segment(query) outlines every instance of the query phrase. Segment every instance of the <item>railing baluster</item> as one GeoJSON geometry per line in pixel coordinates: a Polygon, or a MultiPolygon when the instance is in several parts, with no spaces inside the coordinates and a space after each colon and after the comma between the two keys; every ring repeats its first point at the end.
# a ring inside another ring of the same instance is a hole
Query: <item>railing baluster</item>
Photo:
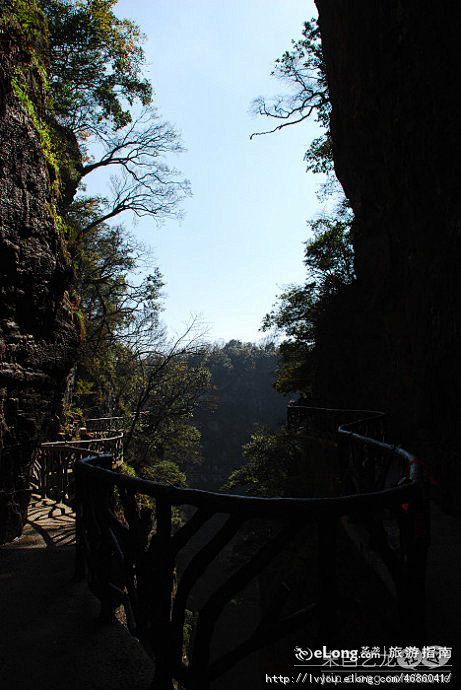
{"type": "MultiPolygon", "coordinates": [[[[100,483],[99,491],[93,496],[95,512],[99,523],[100,535],[101,540],[97,566],[99,571],[101,591],[101,601],[100,620],[105,623],[109,623],[113,621],[115,609],[114,596],[111,587],[111,583],[113,552],[112,542],[110,536],[110,521],[109,517],[113,507],[114,499],[113,485],[110,483],[100,483]]],[[[101,459],[101,465],[108,470],[112,467],[112,456],[103,456],[101,459]]]]}
{"type": "Polygon", "coordinates": [[[187,690],[208,690],[212,681],[247,654],[280,637],[280,632],[294,630],[314,613],[318,616],[320,641],[331,644],[339,634],[337,579],[337,530],[339,518],[350,516],[349,529],[357,522],[365,524],[371,536],[370,551],[381,554],[397,587],[403,625],[410,644],[423,635],[425,557],[428,541],[428,502],[420,464],[406,451],[382,441],[382,414],[376,412],[316,409],[291,406],[289,422],[304,431],[331,439],[333,429],[338,423],[338,444],[343,485],[351,479],[357,490],[351,495],[319,499],[264,498],[228,495],[157,484],[111,471],[111,459],[103,456],[78,460],[76,464],[78,569],[82,573],[82,556],[86,558],[91,580],[105,608],[111,612],[115,602],[124,603],[131,628],[155,657],[154,690],[173,690],[173,678],[187,690]],[[283,614],[283,606],[272,607],[270,619],[261,620],[251,635],[217,658],[210,658],[210,647],[217,620],[232,597],[255,579],[307,522],[314,520],[318,526],[318,603],[296,612],[283,614]],[[198,623],[189,665],[182,661],[184,615],[193,586],[237,533],[241,525],[254,518],[275,519],[284,526],[278,534],[264,533],[258,551],[218,586],[198,612],[198,623]],[[174,591],[175,559],[178,554],[217,513],[229,516],[213,536],[196,548],[174,591]],[[197,512],[173,536],[172,531],[172,506],[192,506],[197,512]],[[156,532],[148,544],[153,516],[137,502],[136,493],[156,500],[156,532]],[[400,483],[389,488],[390,461],[396,457],[407,471],[400,483]],[[392,545],[386,523],[389,518],[400,521],[400,541],[392,545]],[[118,523],[111,503],[115,485],[118,489],[123,517],[118,523]],[[364,435],[376,428],[380,440],[364,435]]]}
{"type": "Polygon", "coordinates": [[[151,624],[151,635],[152,645],[155,652],[155,674],[152,688],[156,690],[173,690],[171,674],[172,668],[170,618],[174,565],[171,550],[171,505],[167,499],[157,498],[156,505],[156,511],[157,531],[155,537],[155,548],[150,550],[150,554],[154,559],[153,568],[151,624]]]}
{"type": "Polygon", "coordinates": [[[336,531],[337,525],[335,517],[326,517],[319,521],[318,525],[319,593],[319,627],[320,639],[331,643],[336,631],[336,609],[337,603],[336,580],[336,531]]]}
{"type": "Polygon", "coordinates": [[[427,559],[427,551],[429,544],[429,504],[425,501],[422,492],[408,505],[405,518],[406,536],[407,543],[402,572],[402,582],[400,590],[401,599],[400,604],[401,619],[405,644],[424,643],[426,626],[425,615],[426,584],[425,578],[427,559]]]}
{"type": "Polygon", "coordinates": [[[240,591],[257,575],[266,567],[292,538],[302,529],[303,525],[291,523],[287,526],[283,526],[275,537],[271,538],[248,562],[230,576],[210,597],[202,609],[200,613],[193,653],[193,665],[192,669],[195,682],[191,687],[195,690],[208,690],[209,679],[206,675],[210,665],[209,657],[211,640],[216,622],[224,607],[235,594],[240,591]]]}
{"type": "Polygon", "coordinates": [[[84,476],[80,466],[76,466],[74,471],[75,493],[75,504],[74,508],[76,516],[75,527],[76,545],[75,556],[74,577],[76,581],[80,581],[85,577],[86,567],[83,542],[84,518],[83,512],[84,512],[83,496],[85,495],[84,476]]]}
{"type": "Polygon", "coordinates": [[[172,651],[175,659],[177,660],[181,658],[183,639],[183,629],[187,599],[192,587],[199,577],[204,573],[206,569],[213,560],[236,534],[242,523],[242,519],[237,517],[231,516],[206,545],[194,556],[185,570],[180,580],[174,602],[172,618],[172,651]]]}

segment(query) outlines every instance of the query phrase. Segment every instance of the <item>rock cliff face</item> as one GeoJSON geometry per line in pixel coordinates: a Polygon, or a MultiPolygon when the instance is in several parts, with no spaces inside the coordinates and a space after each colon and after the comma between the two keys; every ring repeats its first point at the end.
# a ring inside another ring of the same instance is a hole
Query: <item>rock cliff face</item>
{"type": "MultiPolygon", "coordinates": [[[[43,20],[30,3],[35,32],[26,41],[20,23],[3,21],[0,25],[1,52],[0,57],[0,297],[0,542],[9,540],[21,532],[28,500],[28,477],[33,456],[39,442],[56,429],[77,344],[77,335],[68,294],[72,273],[64,256],[63,243],[56,221],[56,213],[59,206],[59,187],[66,188],[67,201],[75,190],[75,185],[64,177],[57,179],[55,168],[44,153],[43,138],[37,128],[37,123],[47,122],[45,91],[37,57],[45,51],[43,20]],[[18,74],[22,80],[18,89],[18,74]]],[[[69,140],[75,154],[76,142],[69,140]]]]}
{"type": "Polygon", "coordinates": [[[332,105],[332,131],[336,172],[351,202],[356,218],[353,233],[358,283],[338,299],[335,337],[324,328],[324,361],[320,364],[317,388],[359,405],[394,410],[394,432],[432,464],[441,492],[454,504],[457,495],[456,482],[461,479],[459,458],[461,426],[458,422],[461,395],[461,200],[459,189],[461,174],[461,132],[456,104],[460,84],[461,62],[459,35],[461,8],[456,2],[442,5],[424,0],[363,0],[316,0],[332,105]]]}

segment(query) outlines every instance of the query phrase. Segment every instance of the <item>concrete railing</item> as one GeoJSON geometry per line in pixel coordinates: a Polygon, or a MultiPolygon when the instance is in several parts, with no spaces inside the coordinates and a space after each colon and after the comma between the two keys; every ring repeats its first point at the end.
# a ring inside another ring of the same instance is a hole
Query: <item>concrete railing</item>
{"type": "Polygon", "coordinates": [[[321,434],[321,419],[330,435],[334,424],[337,433],[344,486],[353,487],[349,494],[332,498],[268,498],[234,495],[164,485],[114,472],[111,455],[86,457],[76,461],[77,562],[79,575],[87,573],[90,586],[101,602],[103,617],[110,620],[116,607],[123,606],[130,631],[139,638],[156,662],[153,689],[172,690],[176,681],[186,690],[209,690],[211,683],[245,656],[306,625],[316,624],[322,645],[334,639],[342,597],[337,578],[337,536],[340,521],[345,517],[366,525],[394,580],[400,620],[400,634],[413,644],[423,636],[425,560],[429,534],[425,469],[410,452],[363,434],[382,427],[382,413],[306,408],[302,414],[298,408],[296,415],[309,430],[321,434]],[[215,625],[225,606],[293,543],[298,543],[310,523],[317,532],[317,549],[313,557],[318,579],[317,601],[288,615],[282,613],[286,587],[283,581],[275,586],[274,600],[250,636],[214,659],[211,650],[215,625]],[[219,554],[236,536],[244,534],[256,518],[259,524],[268,523],[253,551],[240,558],[231,574],[225,573],[194,616],[197,623],[185,662],[184,635],[190,593],[219,554]],[[173,518],[180,505],[186,517],[179,529],[173,518]],[[211,537],[206,528],[217,515],[221,524],[211,537]],[[397,479],[390,479],[388,470],[396,464],[400,469],[397,479]],[[386,526],[391,518],[397,533],[390,535],[386,526]],[[184,565],[184,553],[189,561],[184,565]]]}

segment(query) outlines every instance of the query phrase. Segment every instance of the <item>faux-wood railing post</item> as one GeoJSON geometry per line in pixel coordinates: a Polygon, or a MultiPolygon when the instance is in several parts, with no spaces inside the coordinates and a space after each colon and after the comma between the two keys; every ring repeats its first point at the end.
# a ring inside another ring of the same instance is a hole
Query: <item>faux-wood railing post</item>
{"type": "MultiPolygon", "coordinates": [[[[111,623],[114,619],[114,612],[115,608],[113,598],[113,594],[110,586],[112,571],[112,555],[113,548],[110,536],[109,513],[113,510],[114,500],[114,491],[112,483],[98,482],[94,485],[96,490],[93,497],[95,513],[99,524],[101,542],[97,559],[97,564],[99,584],[101,590],[100,597],[101,604],[100,615],[101,622],[106,623],[111,623]]],[[[98,464],[105,469],[111,470],[113,460],[112,456],[107,455],[99,457],[98,464]]]]}
{"type": "Polygon", "coordinates": [[[328,516],[320,519],[318,525],[319,588],[319,626],[320,642],[330,642],[336,631],[336,604],[337,600],[336,585],[336,518],[328,516]]]}
{"type": "Polygon", "coordinates": [[[423,490],[408,504],[406,521],[407,533],[406,556],[404,566],[404,580],[401,592],[403,596],[400,607],[402,619],[402,627],[406,637],[404,641],[412,644],[425,642],[426,623],[425,616],[427,551],[429,544],[429,526],[430,522],[429,511],[429,503],[424,497],[423,490]]]}
{"type": "Polygon", "coordinates": [[[155,549],[152,554],[156,561],[154,565],[155,573],[153,580],[151,622],[152,643],[155,654],[155,673],[152,690],[174,690],[172,682],[173,660],[171,656],[171,636],[170,623],[171,601],[173,578],[173,560],[171,550],[171,506],[168,501],[158,498],[156,509],[157,531],[155,543],[155,549]]]}
{"type": "Polygon", "coordinates": [[[74,471],[75,493],[75,503],[74,507],[76,519],[75,522],[75,534],[76,542],[75,555],[74,576],[75,580],[80,581],[85,577],[86,571],[86,565],[83,544],[83,506],[84,484],[84,479],[80,468],[77,465],[74,471]]]}
{"type": "MultiPolygon", "coordinates": [[[[402,448],[362,435],[364,411],[350,410],[361,419],[337,428],[344,453],[342,466],[345,477],[351,480],[347,495],[328,498],[265,498],[229,495],[163,485],[99,468],[100,457],[92,456],[77,462],[84,482],[83,535],[90,585],[99,598],[108,597],[109,602],[124,605],[130,628],[141,640],[149,654],[155,656],[155,675],[152,687],[156,690],[174,690],[173,679],[179,680],[187,690],[208,690],[212,682],[252,651],[303,625],[313,613],[318,612],[319,643],[334,644],[337,633],[338,602],[336,576],[337,546],[336,542],[337,522],[343,516],[350,515],[365,523],[376,520],[378,537],[370,547],[386,557],[391,548],[385,522],[389,511],[399,523],[401,539],[390,562],[390,573],[396,586],[407,643],[413,644],[423,635],[424,581],[428,520],[427,510],[428,500],[420,480],[421,463],[402,448]],[[271,610],[272,622],[265,614],[251,636],[219,656],[210,660],[210,650],[216,621],[226,605],[283,550],[290,539],[312,519],[318,524],[318,604],[288,615],[271,610]],[[184,617],[191,588],[245,522],[255,518],[281,519],[283,529],[274,535],[270,529],[259,549],[218,586],[198,612],[193,647],[188,653],[189,665],[181,660],[184,617]],[[177,588],[173,589],[175,554],[187,544],[213,515],[228,514],[230,518],[205,545],[200,545],[179,577],[177,588]],[[172,505],[192,506],[196,511],[172,537],[172,505]],[[155,531],[151,512],[146,525],[136,505],[136,493],[156,501],[155,531]],[[386,454],[398,459],[405,473],[398,483],[386,488],[388,466],[386,454]],[[115,486],[119,491],[124,509],[122,519],[101,504],[108,506],[106,487],[112,493],[115,486]],[[360,422],[359,431],[351,431],[350,426],[360,422]],[[138,538],[139,529],[144,538],[138,538]]],[[[293,408],[289,416],[302,421],[303,428],[321,429],[324,412],[344,416],[343,411],[293,408]]]]}

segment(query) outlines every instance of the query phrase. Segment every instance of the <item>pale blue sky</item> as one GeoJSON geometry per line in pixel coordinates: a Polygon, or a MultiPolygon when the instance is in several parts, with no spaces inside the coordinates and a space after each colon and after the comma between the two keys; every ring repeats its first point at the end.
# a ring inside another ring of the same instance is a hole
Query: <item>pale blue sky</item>
{"type": "Polygon", "coordinates": [[[259,95],[269,96],[283,91],[282,84],[270,77],[273,61],[290,47],[291,38],[300,38],[304,21],[317,13],[312,0],[158,0],[118,0],[117,14],[134,20],[148,37],[145,46],[149,73],[156,95],[155,102],[164,117],[177,126],[187,150],[173,162],[191,182],[193,195],[184,205],[185,217],[182,223],[170,222],[159,228],[151,220],[143,219],[136,224],[136,235],[152,247],[155,260],[166,280],[166,307],[164,318],[172,332],[179,332],[192,315],[198,315],[209,326],[209,340],[224,339],[258,340],[265,335],[258,331],[263,318],[284,285],[305,279],[302,242],[307,238],[306,219],[315,216],[320,210],[315,194],[320,179],[306,172],[302,154],[318,132],[313,122],[288,128],[280,133],[249,139],[249,134],[272,124],[249,114],[250,102],[259,95]]]}

